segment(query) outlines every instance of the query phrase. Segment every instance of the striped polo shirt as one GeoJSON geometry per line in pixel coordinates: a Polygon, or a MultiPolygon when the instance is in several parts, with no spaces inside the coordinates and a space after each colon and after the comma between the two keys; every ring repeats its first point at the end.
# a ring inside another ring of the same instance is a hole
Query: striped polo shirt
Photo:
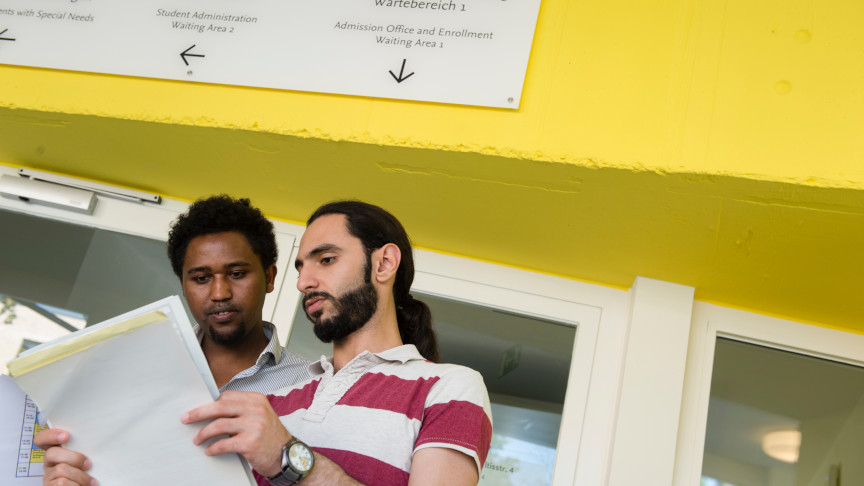
{"type": "MultiPolygon", "coordinates": [[[[311,376],[309,372],[309,361],[289,352],[279,344],[278,336],[274,325],[265,321],[263,327],[265,335],[268,339],[268,344],[259,356],[254,365],[240,372],[219,389],[220,394],[227,390],[258,392],[264,394],[307,380],[311,376]]],[[[196,325],[194,330],[200,345],[204,337],[202,329],[196,325]]]]}
{"type": "MultiPolygon", "coordinates": [[[[348,475],[366,485],[405,485],[408,481],[413,453],[423,448],[437,447],[457,450],[473,458],[480,474],[490,446],[492,427],[488,395],[481,374],[466,367],[448,364],[436,364],[425,360],[413,345],[404,345],[379,353],[362,352],[335,375],[331,359],[323,359],[308,366],[313,377],[303,383],[271,393],[268,398],[288,431],[342,467],[348,475]]],[[[266,479],[256,474],[259,485],[268,486],[266,479]]]]}

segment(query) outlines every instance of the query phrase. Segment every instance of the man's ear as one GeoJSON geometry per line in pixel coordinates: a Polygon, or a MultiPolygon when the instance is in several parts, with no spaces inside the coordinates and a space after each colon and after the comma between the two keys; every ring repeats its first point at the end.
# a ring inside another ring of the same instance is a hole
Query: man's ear
{"type": "Polygon", "coordinates": [[[395,277],[397,271],[401,261],[401,252],[398,246],[392,243],[388,243],[375,251],[372,256],[372,275],[376,282],[382,283],[386,282],[395,277]]]}
{"type": "Polygon", "coordinates": [[[270,293],[274,290],[275,280],[277,269],[275,263],[265,270],[266,288],[266,293],[270,293]]]}

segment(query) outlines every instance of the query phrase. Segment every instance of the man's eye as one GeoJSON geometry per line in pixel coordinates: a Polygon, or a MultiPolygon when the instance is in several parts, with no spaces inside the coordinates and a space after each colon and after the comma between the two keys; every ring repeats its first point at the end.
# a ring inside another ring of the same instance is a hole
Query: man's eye
{"type": "Polygon", "coordinates": [[[209,280],[209,276],[203,275],[198,275],[200,276],[195,276],[191,278],[194,282],[201,284],[205,283],[209,280]]]}
{"type": "Polygon", "coordinates": [[[230,273],[230,277],[234,279],[238,279],[243,277],[245,274],[245,272],[241,271],[234,271],[230,273]]]}
{"type": "Polygon", "coordinates": [[[331,257],[324,257],[321,259],[321,263],[326,265],[335,262],[336,257],[331,257]]]}

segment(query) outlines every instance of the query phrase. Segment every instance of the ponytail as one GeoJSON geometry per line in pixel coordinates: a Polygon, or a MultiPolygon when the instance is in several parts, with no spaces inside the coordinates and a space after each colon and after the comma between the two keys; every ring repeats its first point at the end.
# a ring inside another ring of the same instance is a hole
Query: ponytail
{"type": "Polygon", "coordinates": [[[436,334],[432,327],[432,319],[431,312],[427,305],[408,294],[401,304],[397,306],[397,318],[401,338],[404,344],[413,344],[424,358],[435,363],[440,361],[438,350],[436,334]]]}

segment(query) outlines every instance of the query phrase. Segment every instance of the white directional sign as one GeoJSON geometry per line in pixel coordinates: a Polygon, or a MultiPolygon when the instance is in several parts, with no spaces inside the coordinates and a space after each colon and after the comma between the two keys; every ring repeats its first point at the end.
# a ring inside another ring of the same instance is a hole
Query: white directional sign
{"type": "Polygon", "coordinates": [[[509,108],[518,108],[538,13],[540,0],[174,0],[0,0],[0,64],[7,64],[202,82],[509,108]]]}

